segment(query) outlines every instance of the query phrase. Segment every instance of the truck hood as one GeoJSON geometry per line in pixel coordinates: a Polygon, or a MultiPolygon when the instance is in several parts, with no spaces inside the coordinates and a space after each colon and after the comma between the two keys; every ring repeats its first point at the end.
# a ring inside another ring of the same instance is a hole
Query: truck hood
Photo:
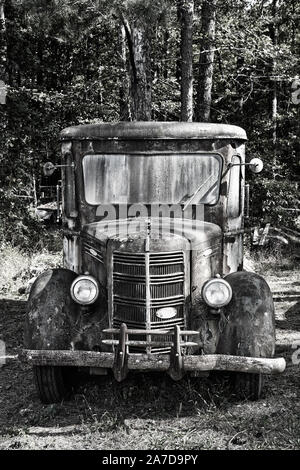
{"type": "Polygon", "coordinates": [[[88,224],[83,227],[83,235],[91,236],[105,246],[110,240],[116,248],[126,248],[130,251],[140,250],[155,251],[179,249],[192,250],[203,250],[221,241],[222,235],[222,231],[220,227],[211,223],[187,219],[182,219],[176,218],[172,219],[164,217],[160,218],[147,218],[140,217],[134,218],[95,222],[88,224]]]}

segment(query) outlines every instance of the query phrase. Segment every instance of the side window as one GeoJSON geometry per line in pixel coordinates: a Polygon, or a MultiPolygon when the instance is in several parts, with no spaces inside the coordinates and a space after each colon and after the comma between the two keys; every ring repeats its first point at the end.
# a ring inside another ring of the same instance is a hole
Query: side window
{"type": "MultiPolygon", "coordinates": [[[[227,213],[229,218],[235,218],[240,215],[241,207],[241,166],[239,165],[231,167],[230,172],[229,183],[228,200],[227,213]]],[[[239,156],[233,156],[231,162],[231,163],[236,164],[240,164],[241,160],[239,156]]]]}

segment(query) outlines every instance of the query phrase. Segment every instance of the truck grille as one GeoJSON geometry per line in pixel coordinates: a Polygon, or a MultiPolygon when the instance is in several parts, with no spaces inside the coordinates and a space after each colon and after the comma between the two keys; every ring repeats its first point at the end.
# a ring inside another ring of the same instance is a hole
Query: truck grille
{"type": "MultiPolygon", "coordinates": [[[[123,321],[127,324],[128,328],[151,329],[171,328],[175,325],[185,326],[184,303],[185,296],[184,291],[184,252],[146,253],[114,252],[113,256],[113,327],[119,328],[123,321]],[[157,310],[164,307],[174,307],[177,311],[176,316],[170,319],[161,319],[156,316],[157,310]]],[[[152,353],[169,352],[170,348],[159,348],[151,347],[148,351],[152,353]]],[[[153,336],[152,340],[162,341],[162,337],[153,336]]],[[[167,341],[171,338],[167,335],[163,338],[167,341]]],[[[136,351],[143,352],[142,348],[135,348],[136,351]]]]}

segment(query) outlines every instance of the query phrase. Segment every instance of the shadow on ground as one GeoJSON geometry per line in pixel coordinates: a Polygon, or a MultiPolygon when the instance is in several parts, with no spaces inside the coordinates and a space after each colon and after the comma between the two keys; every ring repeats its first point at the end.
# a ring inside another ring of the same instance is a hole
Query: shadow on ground
{"type": "MultiPolygon", "coordinates": [[[[186,439],[183,448],[211,448],[226,447],[232,436],[240,432],[246,433],[246,437],[240,438],[238,445],[251,447],[250,441],[256,442],[255,446],[260,445],[272,446],[274,442],[269,439],[273,434],[264,434],[267,419],[276,439],[276,427],[282,428],[283,424],[277,424],[280,416],[285,424],[287,413],[291,414],[292,432],[285,438],[288,446],[291,435],[295,446],[295,398],[299,388],[298,378],[291,370],[280,377],[267,377],[265,395],[256,405],[248,402],[241,403],[229,395],[229,385],[219,380],[217,374],[214,378],[193,379],[185,378],[179,382],[173,382],[168,376],[157,373],[147,374],[130,374],[126,380],[119,384],[110,375],[93,379],[87,376],[85,381],[79,378],[74,388],[74,396],[70,401],[58,404],[48,405],[41,404],[35,389],[31,367],[17,362],[9,362],[0,369],[0,448],[90,448],[94,445],[104,448],[139,448],[139,446],[146,448],[182,448],[182,439],[186,439]],[[284,403],[280,403],[280,397],[284,397],[284,403]],[[270,440],[265,445],[265,438],[270,440]],[[267,406],[264,399],[269,400],[267,406]]],[[[22,346],[24,314],[26,310],[26,302],[22,299],[0,299],[0,333],[7,344],[7,353],[15,355],[22,346]]],[[[299,305],[286,311],[287,319],[299,328],[299,321],[297,315],[299,305]]]]}
{"type": "Polygon", "coordinates": [[[280,312],[279,316],[277,310],[279,305],[275,303],[275,314],[275,321],[277,329],[286,330],[290,330],[296,332],[300,332],[300,301],[292,302],[294,303],[288,302],[282,303],[280,307],[280,312]]]}
{"type": "MultiPolygon", "coordinates": [[[[88,421],[94,421],[100,417],[104,429],[113,429],[123,423],[125,419],[135,417],[157,419],[172,419],[178,415],[185,416],[195,415],[199,409],[205,409],[212,405],[221,407],[225,397],[224,390],[225,385],[218,380],[198,379],[191,379],[185,378],[179,382],[172,381],[168,376],[157,373],[148,374],[138,373],[132,373],[123,383],[117,383],[111,375],[95,378],[85,375],[78,376],[74,388],[74,395],[71,401],[60,404],[48,405],[41,404],[35,389],[33,374],[31,367],[16,360],[7,362],[0,370],[0,428],[4,432],[14,434],[16,426],[20,428],[27,429],[33,426],[73,426],[88,421]]],[[[23,335],[24,316],[26,309],[26,301],[22,299],[0,299],[0,330],[1,338],[6,342],[6,354],[17,354],[22,347],[23,335]]]]}
{"type": "Polygon", "coordinates": [[[293,330],[300,331],[300,301],[298,301],[295,305],[291,306],[285,313],[286,323],[285,327],[293,330]]]}

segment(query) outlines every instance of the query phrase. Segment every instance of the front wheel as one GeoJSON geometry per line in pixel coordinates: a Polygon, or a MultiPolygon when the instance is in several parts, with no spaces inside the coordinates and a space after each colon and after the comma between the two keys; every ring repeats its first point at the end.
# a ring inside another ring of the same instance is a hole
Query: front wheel
{"type": "Polygon", "coordinates": [[[72,369],[68,367],[54,366],[34,366],[34,374],[36,386],[41,402],[47,404],[60,402],[69,398],[71,394],[72,388],[72,369]]]}
{"type": "MultiPolygon", "coordinates": [[[[254,273],[242,272],[228,274],[225,279],[228,281],[232,289],[232,300],[224,309],[227,322],[223,328],[217,348],[219,354],[258,358],[270,358],[274,356],[275,348],[275,323],[274,306],[271,292],[269,287],[265,280],[260,276],[254,273]]],[[[263,382],[263,378],[260,373],[256,374],[241,372],[232,373],[233,383],[233,390],[235,394],[242,398],[247,398],[252,400],[256,400],[260,398],[262,392],[263,382]]]]}
{"type": "Polygon", "coordinates": [[[257,400],[261,397],[264,381],[264,377],[262,374],[246,373],[235,373],[233,381],[234,391],[237,396],[242,399],[257,400]]]}

